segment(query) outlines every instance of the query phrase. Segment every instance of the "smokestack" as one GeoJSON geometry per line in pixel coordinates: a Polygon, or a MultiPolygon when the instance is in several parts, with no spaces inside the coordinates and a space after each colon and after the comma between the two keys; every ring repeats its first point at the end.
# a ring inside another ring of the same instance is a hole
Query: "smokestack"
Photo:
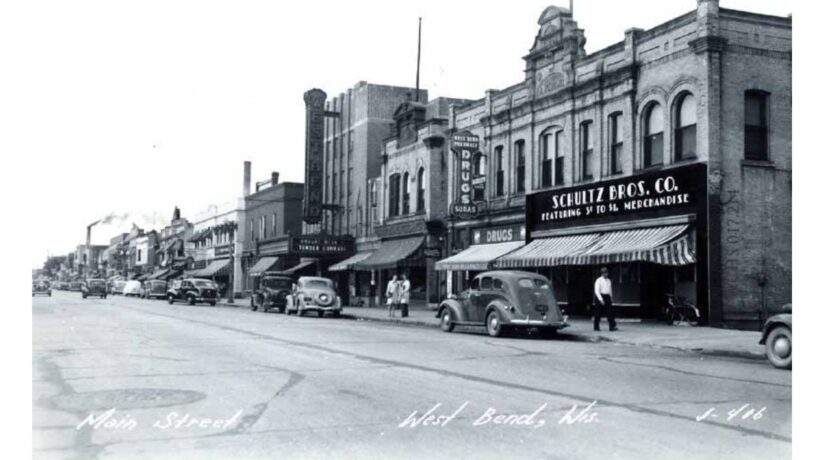
{"type": "Polygon", "coordinates": [[[244,161],[243,192],[244,197],[250,195],[251,185],[251,161],[244,161]]]}
{"type": "Polygon", "coordinates": [[[271,174],[271,178],[270,185],[273,186],[278,184],[279,178],[279,173],[277,172],[272,172],[271,174]]]}

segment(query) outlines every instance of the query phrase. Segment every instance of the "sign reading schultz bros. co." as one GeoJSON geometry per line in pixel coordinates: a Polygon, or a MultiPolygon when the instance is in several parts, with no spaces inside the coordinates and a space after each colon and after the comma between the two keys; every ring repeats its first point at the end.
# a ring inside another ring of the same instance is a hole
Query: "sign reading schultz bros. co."
{"type": "Polygon", "coordinates": [[[706,164],[692,164],[684,166],[629,176],[614,180],[536,193],[528,196],[526,208],[528,225],[531,231],[573,226],[605,223],[622,220],[642,219],[696,213],[705,206],[706,194],[706,164]]]}

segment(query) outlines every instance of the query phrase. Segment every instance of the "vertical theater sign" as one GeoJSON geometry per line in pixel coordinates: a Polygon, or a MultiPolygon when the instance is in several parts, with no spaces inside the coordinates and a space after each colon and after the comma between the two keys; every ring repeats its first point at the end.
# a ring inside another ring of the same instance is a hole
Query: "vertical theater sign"
{"type": "Polygon", "coordinates": [[[316,224],[322,221],[323,203],[323,142],[326,93],[319,89],[312,89],[304,93],[304,99],[306,107],[305,165],[305,176],[303,210],[303,220],[308,224],[316,224]]]}
{"type": "Polygon", "coordinates": [[[450,214],[456,218],[470,218],[476,216],[478,212],[478,206],[473,200],[473,191],[472,160],[480,145],[479,137],[469,132],[465,131],[453,135],[451,139],[451,149],[456,156],[457,165],[456,188],[456,197],[450,207],[450,214]]]}

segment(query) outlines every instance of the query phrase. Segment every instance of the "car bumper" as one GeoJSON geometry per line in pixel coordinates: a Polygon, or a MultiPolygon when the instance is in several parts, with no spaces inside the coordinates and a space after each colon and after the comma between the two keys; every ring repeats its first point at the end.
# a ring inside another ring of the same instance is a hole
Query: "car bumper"
{"type": "Polygon", "coordinates": [[[337,311],[339,312],[342,311],[342,307],[337,305],[323,306],[311,304],[307,304],[309,305],[304,305],[302,309],[305,311],[322,311],[326,312],[337,311]]]}
{"type": "Polygon", "coordinates": [[[557,329],[562,329],[568,327],[569,325],[566,320],[560,321],[550,321],[534,319],[510,319],[508,322],[509,325],[521,327],[543,327],[557,329]]]}

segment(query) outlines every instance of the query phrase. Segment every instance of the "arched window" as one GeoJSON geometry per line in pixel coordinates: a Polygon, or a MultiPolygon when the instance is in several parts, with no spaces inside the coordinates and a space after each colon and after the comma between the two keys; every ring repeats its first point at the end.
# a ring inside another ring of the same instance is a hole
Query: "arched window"
{"type": "Polygon", "coordinates": [[[690,93],[685,93],[677,100],[675,111],[675,161],[695,158],[696,154],[696,101],[694,96],[690,93]]]}
{"type": "Polygon", "coordinates": [[[593,153],[594,149],[593,130],[593,125],[592,121],[585,121],[580,124],[580,139],[581,161],[581,179],[591,179],[593,176],[593,153]]]}
{"type": "MultiPolygon", "coordinates": [[[[485,177],[487,168],[486,165],[486,155],[478,151],[473,158],[473,179],[478,178],[485,177]]],[[[485,200],[485,183],[473,184],[473,201],[481,201],[485,200]]]]}
{"type": "Polygon", "coordinates": [[[503,196],[505,192],[505,186],[504,177],[505,179],[503,160],[504,162],[503,153],[503,146],[496,146],[494,150],[495,157],[496,179],[495,192],[497,197],[503,196]]]}
{"type": "Polygon", "coordinates": [[[388,211],[389,216],[391,217],[399,215],[400,191],[400,174],[392,174],[389,178],[389,184],[388,211]]]}
{"type": "Polygon", "coordinates": [[[644,131],[643,160],[643,166],[648,167],[663,164],[663,146],[664,114],[661,105],[657,103],[651,103],[644,112],[643,127],[644,131]]]}
{"type": "Polygon", "coordinates": [[[515,149],[516,175],[516,188],[515,192],[519,194],[525,192],[525,140],[517,140],[514,145],[515,149]]]}
{"type": "Polygon", "coordinates": [[[620,111],[609,115],[609,130],[610,160],[610,174],[620,174],[622,170],[623,133],[623,115],[620,111]]]}
{"type": "Polygon", "coordinates": [[[563,183],[563,154],[560,150],[562,134],[562,130],[555,128],[549,128],[540,136],[541,160],[541,187],[549,187],[553,185],[558,185],[563,183]],[[553,175],[553,165],[555,170],[554,178],[553,175]]]}
{"type": "Polygon", "coordinates": [[[425,170],[422,166],[418,171],[417,176],[417,195],[416,212],[425,212],[425,194],[426,190],[425,175],[425,170]]]}
{"type": "Polygon", "coordinates": [[[410,176],[408,172],[405,172],[403,175],[402,188],[403,186],[402,197],[402,214],[409,214],[410,208],[410,195],[409,197],[410,189],[410,176]]]}

